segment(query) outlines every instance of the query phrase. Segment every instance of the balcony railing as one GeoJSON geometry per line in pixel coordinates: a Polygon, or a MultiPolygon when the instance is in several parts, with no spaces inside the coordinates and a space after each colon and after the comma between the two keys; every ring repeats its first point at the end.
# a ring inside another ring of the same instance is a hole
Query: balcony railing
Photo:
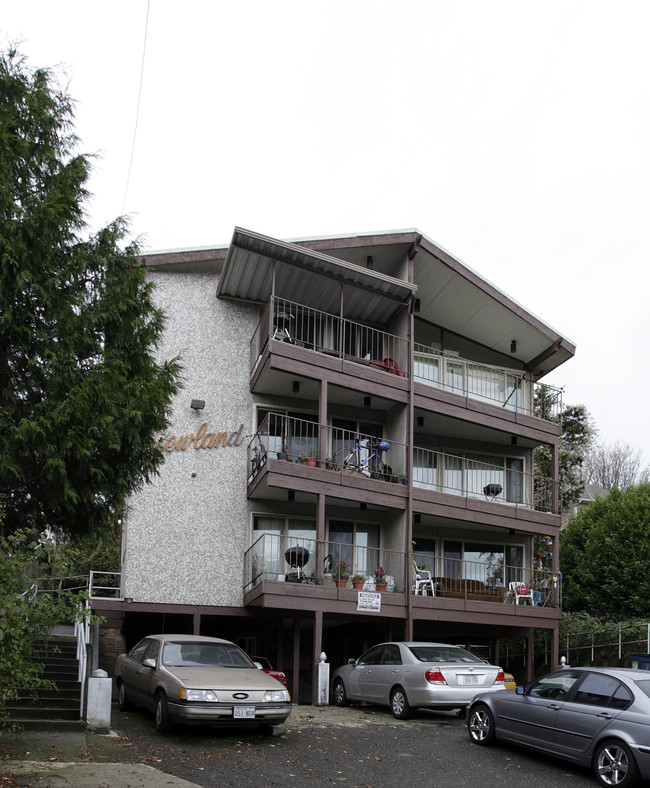
{"type": "Polygon", "coordinates": [[[408,579],[405,553],[365,546],[315,540],[311,538],[267,533],[260,536],[245,554],[245,591],[250,590],[264,580],[282,581],[321,586],[331,586],[335,581],[357,575],[373,579],[376,570],[382,569],[389,591],[403,593],[408,579]]]}
{"type": "MultiPolygon", "coordinates": [[[[375,571],[382,568],[387,586],[386,593],[414,593],[412,555],[365,545],[346,544],[318,540],[302,536],[267,533],[261,535],[246,552],[244,558],[245,593],[266,581],[285,582],[324,587],[333,586],[335,581],[345,579],[351,589],[351,577],[358,576],[365,580],[365,590],[375,590],[375,571]]],[[[561,580],[551,572],[504,564],[503,554],[491,554],[486,561],[465,560],[416,554],[415,559],[419,567],[431,573],[435,589],[434,598],[471,600],[504,603],[517,602],[510,585],[528,590],[531,606],[559,607],[561,598],[561,580]]]]}
{"type": "Polygon", "coordinates": [[[557,503],[554,499],[554,490],[556,486],[552,479],[523,472],[514,467],[508,467],[509,460],[505,458],[502,464],[491,464],[461,456],[414,447],[413,456],[413,486],[467,498],[481,499],[537,511],[557,513],[557,503]]]}
{"type": "Polygon", "coordinates": [[[367,477],[401,484],[406,482],[407,453],[405,444],[384,440],[383,436],[358,433],[319,424],[313,421],[285,416],[281,414],[268,413],[248,446],[249,482],[265,466],[268,458],[277,459],[318,467],[341,474],[359,474],[367,477]]]}
{"type": "Polygon", "coordinates": [[[270,338],[330,356],[355,360],[389,373],[400,376],[407,376],[409,367],[408,340],[389,333],[296,303],[275,297],[271,298],[261,317],[250,344],[250,367],[252,372],[270,338]]]}
{"type": "Polygon", "coordinates": [[[562,393],[561,389],[531,381],[523,372],[479,363],[433,350],[427,346],[414,344],[414,379],[423,383],[511,411],[537,417],[549,421],[558,420],[562,407],[562,393]]]}

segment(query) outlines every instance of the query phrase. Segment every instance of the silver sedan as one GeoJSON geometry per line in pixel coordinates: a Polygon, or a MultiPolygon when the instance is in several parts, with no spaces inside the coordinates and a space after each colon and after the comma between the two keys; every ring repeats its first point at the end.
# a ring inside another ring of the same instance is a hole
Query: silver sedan
{"type": "Polygon", "coordinates": [[[389,706],[396,719],[407,719],[412,708],[449,709],[466,707],[478,690],[495,691],[504,689],[504,674],[501,668],[487,663],[461,647],[442,643],[410,642],[388,642],[374,646],[357,659],[352,659],[334,673],[332,680],[332,697],[336,705],[345,707],[351,700],[389,706]]]}
{"type": "Polygon", "coordinates": [[[134,704],[153,711],[158,732],[167,732],[174,722],[228,726],[274,726],[283,723],[292,710],[288,690],[254,663],[241,648],[227,640],[202,636],[161,634],[144,638],[127,653],[116,658],[115,673],[120,711],[126,711],[134,704]]]}
{"type": "Polygon", "coordinates": [[[619,668],[565,668],[549,674],[509,693],[475,696],[468,710],[467,719],[469,737],[475,744],[486,745],[498,739],[535,749],[593,769],[596,778],[601,785],[623,788],[636,784],[639,778],[650,779],[650,673],[642,670],[619,668]]]}

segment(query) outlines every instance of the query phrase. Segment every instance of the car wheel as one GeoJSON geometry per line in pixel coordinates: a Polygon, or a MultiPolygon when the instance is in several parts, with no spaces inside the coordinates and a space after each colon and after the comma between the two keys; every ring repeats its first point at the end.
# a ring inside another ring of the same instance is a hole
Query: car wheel
{"type": "Polygon", "coordinates": [[[340,678],[335,681],[333,688],[333,694],[334,704],[339,707],[343,707],[349,705],[347,695],[343,681],[340,678]]]}
{"type": "Polygon", "coordinates": [[[159,691],[155,698],[155,724],[156,730],[160,733],[165,733],[171,731],[172,725],[169,715],[166,696],[163,691],[159,691]]]}
{"type": "Polygon", "coordinates": [[[495,731],[494,718],[491,711],[484,704],[479,704],[470,711],[467,722],[468,732],[471,740],[475,743],[481,745],[487,745],[492,743],[495,739],[495,731]]]}
{"type": "Polygon", "coordinates": [[[593,768],[596,778],[600,785],[607,786],[617,786],[617,788],[627,788],[637,783],[637,767],[633,756],[628,746],[621,741],[609,740],[600,744],[595,752],[593,768]]]}
{"type": "Polygon", "coordinates": [[[405,691],[399,686],[393,689],[390,698],[390,705],[393,716],[397,719],[404,720],[409,718],[411,709],[405,691]]]}
{"type": "Polygon", "coordinates": [[[120,682],[118,686],[118,705],[121,712],[126,712],[132,709],[133,705],[128,698],[125,687],[123,682],[120,682]]]}

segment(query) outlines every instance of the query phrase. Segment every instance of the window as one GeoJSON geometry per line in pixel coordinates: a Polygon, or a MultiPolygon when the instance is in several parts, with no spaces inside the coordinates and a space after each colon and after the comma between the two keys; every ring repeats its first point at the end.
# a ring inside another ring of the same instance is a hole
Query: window
{"type": "Polygon", "coordinates": [[[575,682],[582,675],[578,672],[565,669],[548,675],[540,679],[532,684],[528,692],[529,696],[551,699],[560,699],[565,697],[575,682]]]}
{"type": "Polygon", "coordinates": [[[380,645],[372,648],[363,654],[359,659],[357,664],[362,665],[376,665],[380,664],[383,651],[384,647],[380,645]]]}
{"type": "Polygon", "coordinates": [[[360,524],[349,521],[331,520],[329,524],[329,551],[334,562],[343,561],[351,574],[370,574],[378,564],[379,528],[377,524],[360,524]]]}
{"type": "Polygon", "coordinates": [[[395,644],[389,644],[385,646],[381,659],[381,664],[388,665],[401,665],[402,663],[399,646],[395,644]]]}
{"type": "Polygon", "coordinates": [[[487,588],[499,588],[507,585],[511,581],[522,580],[524,549],[522,545],[505,545],[501,543],[487,543],[465,542],[453,540],[444,540],[443,546],[444,558],[444,577],[450,579],[469,579],[483,582],[487,588]]]}
{"type": "Polygon", "coordinates": [[[285,559],[285,554],[288,549],[296,547],[301,548],[310,555],[301,569],[306,575],[314,574],[316,546],[316,529],[314,520],[295,518],[254,516],[252,568],[254,582],[265,576],[274,579],[277,574],[283,574],[298,568],[290,566],[285,559]]]}
{"type": "Polygon", "coordinates": [[[587,674],[578,688],[574,698],[574,702],[589,705],[605,706],[612,705],[616,708],[623,708],[631,699],[629,692],[614,678],[601,674],[587,674]]]}

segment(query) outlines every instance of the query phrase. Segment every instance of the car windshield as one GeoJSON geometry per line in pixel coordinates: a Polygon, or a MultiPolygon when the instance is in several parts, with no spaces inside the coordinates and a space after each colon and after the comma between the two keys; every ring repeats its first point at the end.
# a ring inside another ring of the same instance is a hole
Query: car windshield
{"type": "Polygon", "coordinates": [[[162,664],[166,666],[185,667],[205,667],[256,668],[248,657],[237,645],[226,643],[182,642],[171,641],[164,644],[162,664]]]}
{"type": "Polygon", "coordinates": [[[412,646],[408,648],[420,662],[427,663],[483,663],[483,660],[462,648],[450,646],[412,646]]]}

